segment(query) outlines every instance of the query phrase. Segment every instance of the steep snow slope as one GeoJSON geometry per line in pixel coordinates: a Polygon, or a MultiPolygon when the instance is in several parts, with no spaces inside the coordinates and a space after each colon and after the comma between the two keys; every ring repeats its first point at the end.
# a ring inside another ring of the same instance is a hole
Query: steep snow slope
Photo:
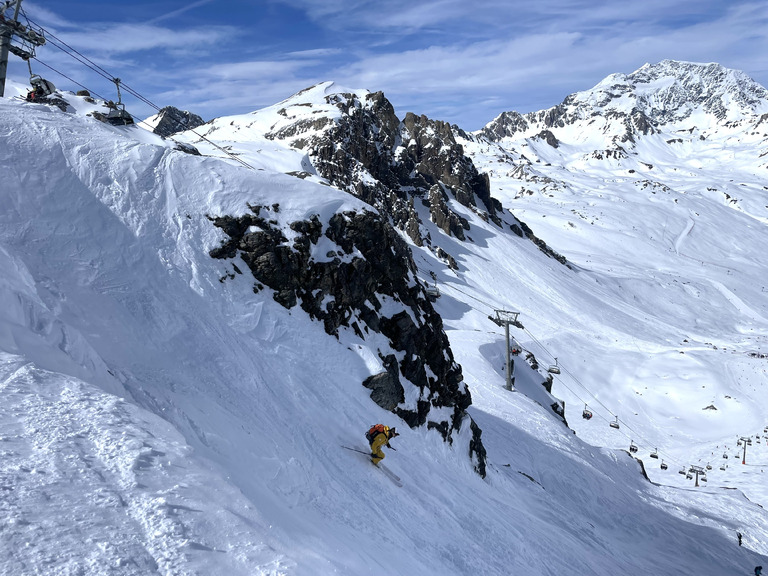
{"type": "MultiPolygon", "coordinates": [[[[1,445],[2,571],[10,573],[199,574],[549,574],[553,572],[612,574],[736,573],[765,560],[766,514],[737,491],[674,489],[645,482],[636,463],[621,451],[589,446],[527,395],[503,391],[501,334],[487,319],[484,303],[506,307],[511,301],[524,311],[526,326],[545,343],[576,342],[562,364],[587,379],[578,361],[614,349],[616,362],[630,365],[636,353],[613,345],[609,337],[640,327],[639,355],[649,356],[672,327],[656,332],[623,300],[607,274],[574,273],[546,257],[531,244],[503,234],[465,207],[454,206],[471,220],[473,244],[440,239],[458,257],[460,272],[450,272],[428,253],[416,253],[420,266],[437,274],[444,294],[437,303],[475,399],[473,415],[483,429],[491,469],[485,481],[474,472],[468,456],[422,428],[410,430],[374,404],[360,382],[380,367],[376,343],[343,331],[336,341],[297,307],[288,312],[243,274],[221,283],[231,268],[207,255],[223,238],[205,215],[246,212],[248,203],[279,204],[281,224],[317,213],[324,223],[334,212],[365,208],[359,200],[314,181],[281,173],[301,169],[302,157],[276,145],[242,153],[249,163],[263,170],[248,171],[225,160],[189,156],[136,127],[111,128],[83,115],[7,99],[0,100],[0,158],[5,171],[0,192],[0,253],[1,445]],[[379,419],[399,426],[402,434],[384,463],[403,479],[401,488],[341,444],[362,445],[362,429],[379,419]],[[733,545],[733,530],[745,532],[745,548],[733,545]],[[562,334],[563,318],[573,323],[570,335],[562,334]]],[[[520,389],[538,385],[534,373],[520,366],[520,389]]],[[[743,308],[758,305],[740,294],[730,299],[743,308]]],[[[611,445],[608,426],[596,441],[611,445]]],[[[617,389],[616,402],[627,402],[627,390],[617,389]]],[[[660,358],[656,367],[671,369],[673,361],[660,358]]]]}

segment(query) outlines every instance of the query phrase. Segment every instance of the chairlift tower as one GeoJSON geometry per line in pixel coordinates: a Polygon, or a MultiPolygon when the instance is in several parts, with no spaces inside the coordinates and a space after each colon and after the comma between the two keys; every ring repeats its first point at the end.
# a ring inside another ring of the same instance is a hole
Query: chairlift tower
{"type": "Polygon", "coordinates": [[[751,445],[752,443],[751,439],[746,437],[740,437],[740,441],[743,445],[743,455],[742,464],[746,465],[746,455],[747,445],[751,445]]]}
{"type": "Polygon", "coordinates": [[[45,39],[41,29],[35,30],[30,26],[25,26],[18,22],[18,17],[21,7],[22,0],[0,0],[0,97],[4,96],[5,82],[6,81],[9,52],[13,53],[28,62],[30,58],[34,58],[34,49],[45,44],[45,39]],[[15,3],[13,19],[6,18],[5,13],[15,3]],[[13,45],[12,40],[17,40],[22,46],[13,45]]]}
{"type": "Polygon", "coordinates": [[[704,479],[706,475],[704,468],[697,466],[691,465],[689,471],[692,474],[696,474],[695,483],[695,487],[699,487],[699,478],[700,474],[704,479]]]}
{"type": "Polygon", "coordinates": [[[497,325],[505,327],[506,347],[506,389],[510,391],[514,391],[514,378],[512,372],[514,365],[511,360],[510,349],[510,344],[509,325],[511,324],[517,327],[522,327],[522,325],[518,320],[519,312],[508,311],[504,310],[495,310],[496,317],[489,317],[497,325]]]}

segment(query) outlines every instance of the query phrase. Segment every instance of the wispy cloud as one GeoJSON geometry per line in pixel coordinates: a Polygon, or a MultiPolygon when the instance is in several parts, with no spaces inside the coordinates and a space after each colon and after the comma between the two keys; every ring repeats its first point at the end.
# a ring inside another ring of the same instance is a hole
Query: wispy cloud
{"type": "Polygon", "coordinates": [[[176,30],[149,24],[106,24],[98,27],[89,27],[81,32],[67,34],[67,43],[80,50],[96,53],[117,54],[126,54],[139,51],[173,49],[188,52],[197,52],[203,48],[232,38],[235,29],[231,27],[221,26],[182,30],[176,30]]]}
{"type": "Polygon", "coordinates": [[[147,22],[149,24],[156,24],[162,21],[174,18],[189,11],[214,2],[214,0],[199,0],[186,5],[181,8],[166,13],[152,19],[147,22]]]}

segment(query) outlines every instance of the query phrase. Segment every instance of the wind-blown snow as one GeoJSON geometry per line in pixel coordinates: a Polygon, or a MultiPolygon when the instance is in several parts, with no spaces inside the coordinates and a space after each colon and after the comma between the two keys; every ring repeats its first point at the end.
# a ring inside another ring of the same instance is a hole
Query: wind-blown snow
{"type": "Polygon", "coordinates": [[[361,381],[379,369],[376,338],[362,340],[347,331],[332,339],[297,306],[289,312],[274,302],[268,289],[253,293],[253,277],[207,255],[223,238],[207,216],[246,213],[248,204],[279,205],[279,224],[366,206],[351,196],[324,185],[317,176],[300,179],[285,172],[313,172],[301,153],[264,137],[275,123],[244,126],[245,119],[218,120],[206,137],[231,145],[256,171],[221,158],[191,156],[138,127],[110,127],[86,115],[72,95],[77,114],[11,99],[0,99],[0,395],[1,573],[13,574],[442,575],[451,574],[742,574],[768,559],[765,468],[768,442],[749,447],[747,467],[735,464],[735,436],[761,434],[766,421],[765,360],[747,354],[766,350],[766,196],[756,144],[763,138],[744,131],[685,135],[681,153],[660,134],[643,141],[659,163],[584,161],[584,148],[549,149],[543,142],[521,144],[540,183],[511,178],[494,145],[466,142],[480,169],[491,172],[494,195],[576,266],[573,271],[546,257],[535,246],[452,204],[471,224],[472,243],[435,237],[459,262],[459,272],[449,271],[426,251],[414,251],[422,275],[435,272],[442,295],[436,304],[473,397],[472,415],[482,429],[489,462],[488,478],[477,476],[467,455],[444,443],[436,431],[412,430],[372,402],[361,381]],[[527,330],[512,335],[545,366],[557,356],[564,373],[554,381],[553,395],[566,399],[567,428],[550,411],[540,385],[544,377],[517,359],[515,393],[504,391],[504,332],[486,318],[494,307],[519,310],[527,330]],[[365,448],[363,430],[380,420],[402,431],[383,464],[402,479],[402,488],[342,444],[365,448]],[[676,471],[680,465],[721,461],[723,449],[730,454],[727,471],[711,470],[708,485],[696,489],[676,471]],[[651,484],[627,452],[629,428],[636,433],[651,484]],[[582,384],[599,399],[592,421],[582,421],[582,384]],[[647,455],[654,447],[671,463],[665,473],[647,455]],[[606,407],[620,416],[624,429],[613,431],[606,407]],[[736,546],[735,531],[744,533],[744,547],[736,546]]]}

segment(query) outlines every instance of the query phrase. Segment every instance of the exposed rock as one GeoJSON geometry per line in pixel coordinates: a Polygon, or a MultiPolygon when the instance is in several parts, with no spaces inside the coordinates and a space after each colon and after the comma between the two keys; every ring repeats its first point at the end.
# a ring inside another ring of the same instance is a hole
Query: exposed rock
{"type": "Polygon", "coordinates": [[[146,120],[147,124],[153,126],[153,132],[163,137],[169,137],[177,133],[196,128],[206,123],[201,117],[188,111],[183,111],[171,106],[166,106],[159,111],[156,115],[146,120]]]}
{"type": "Polygon", "coordinates": [[[449,235],[452,235],[461,240],[465,240],[464,229],[469,230],[470,226],[466,220],[460,217],[448,208],[445,196],[440,185],[436,183],[430,190],[428,195],[429,201],[431,219],[437,226],[449,235]]]}
{"type": "MultiPolygon", "coordinates": [[[[334,93],[326,96],[326,102],[335,106],[342,114],[335,121],[325,116],[315,118],[297,115],[297,119],[266,134],[267,138],[290,140],[292,146],[306,151],[315,171],[334,186],[346,190],[381,210],[419,246],[429,242],[413,203],[414,197],[423,199],[440,221],[439,228],[464,240],[463,230],[470,228],[467,220],[458,216],[445,202],[444,195],[452,195],[460,204],[475,209],[501,226],[497,213],[501,208],[500,203],[491,198],[488,178],[480,174],[455,139],[452,128],[449,124],[408,113],[402,123],[397,117],[391,104],[380,91],[360,96],[349,93],[334,93]],[[435,196],[430,191],[436,186],[442,187],[443,195],[435,196]],[[439,200],[439,206],[431,207],[431,199],[439,200]]],[[[282,116],[290,117],[290,110],[282,109],[282,116]]]]}
{"type": "Polygon", "coordinates": [[[545,142],[554,148],[558,148],[560,143],[555,136],[550,130],[542,130],[537,136],[537,138],[543,139],[545,142]]]}
{"type": "Polygon", "coordinates": [[[384,409],[389,411],[394,412],[399,404],[403,403],[405,399],[403,387],[399,380],[399,372],[397,366],[397,361],[395,355],[389,355],[383,359],[387,371],[369,377],[363,382],[363,386],[372,390],[371,395],[371,399],[384,409]]]}
{"type": "MultiPolygon", "coordinates": [[[[471,397],[463,382],[461,368],[455,361],[440,317],[432,307],[421,284],[414,281],[416,268],[407,244],[386,219],[373,212],[350,212],[333,215],[325,225],[316,215],[307,220],[292,223],[293,239],[290,243],[275,221],[263,216],[278,207],[250,206],[251,212],[240,217],[223,216],[209,218],[229,236],[224,243],[209,254],[216,258],[230,258],[239,255],[247,265],[260,285],[266,285],[274,291],[273,298],[288,309],[298,305],[312,318],[323,322],[326,333],[337,336],[342,326],[351,329],[363,340],[370,330],[388,338],[391,351],[379,351],[386,372],[369,377],[363,383],[376,403],[398,415],[412,427],[426,424],[432,408],[448,408],[452,417],[434,420],[444,423],[447,441],[466,424],[471,397]],[[322,236],[337,246],[335,250],[325,250],[320,260],[312,254],[322,236]],[[406,402],[405,388],[412,386],[418,389],[416,401],[406,402]]],[[[485,474],[485,453],[478,431],[473,433],[470,454],[479,473],[485,474]]]]}

